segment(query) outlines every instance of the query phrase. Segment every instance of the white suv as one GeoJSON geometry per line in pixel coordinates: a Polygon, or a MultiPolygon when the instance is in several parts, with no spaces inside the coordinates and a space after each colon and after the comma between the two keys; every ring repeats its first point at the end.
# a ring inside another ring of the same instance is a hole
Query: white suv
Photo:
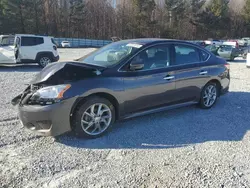
{"type": "Polygon", "coordinates": [[[54,37],[43,36],[18,34],[15,38],[15,49],[14,47],[15,57],[16,63],[38,63],[41,67],[45,67],[48,63],[55,62],[59,60],[59,55],[58,53],[56,44],[53,38],[54,37]]]}

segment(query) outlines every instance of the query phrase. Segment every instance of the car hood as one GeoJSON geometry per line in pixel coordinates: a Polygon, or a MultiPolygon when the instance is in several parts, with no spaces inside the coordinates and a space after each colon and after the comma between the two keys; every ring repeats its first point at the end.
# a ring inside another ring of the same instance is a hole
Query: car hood
{"type": "Polygon", "coordinates": [[[35,77],[31,82],[31,84],[35,84],[42,83],[50,81],[54,83],[67,81],[84,79],[85,78],[98,76],[102,74],[102,71],[106,68],[87,64],[74,61],[73,61],[71,62],[59,62],[53,63],[47,66],[39,73],[35,76],[35,77]]]}

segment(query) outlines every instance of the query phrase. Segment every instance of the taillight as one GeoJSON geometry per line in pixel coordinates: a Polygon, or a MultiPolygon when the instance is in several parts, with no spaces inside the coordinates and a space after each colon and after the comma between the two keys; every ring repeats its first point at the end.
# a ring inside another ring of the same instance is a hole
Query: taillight
{"type": "Polygon", "coordinates": [[[54,48],[52,49],[57,50],[57,47],[55,46],[52,47],[54,48]]]}
{"type": "Polygon", "coordinates": [[[225,64],[225,66],[229,71],[230,69],[230,64],[226,63],[228,64],[225,64]]]}

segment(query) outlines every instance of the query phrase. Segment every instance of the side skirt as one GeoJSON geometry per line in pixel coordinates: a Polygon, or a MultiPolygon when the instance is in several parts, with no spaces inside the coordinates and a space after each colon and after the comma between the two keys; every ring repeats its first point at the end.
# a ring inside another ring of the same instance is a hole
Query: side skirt
{"type": "Polygon", "coordinates": [[[146,115],[154,113],[156,113],[169,110],[174,109],[175,109],[188,106],[193,105],[199,103],[197,102],[191,101],[193,102],[188,102],[174,105],[162,107],[149,110],[135,113],[133,114],[128,115],[121,119],[128,119],[137,117],[146,115]]]}

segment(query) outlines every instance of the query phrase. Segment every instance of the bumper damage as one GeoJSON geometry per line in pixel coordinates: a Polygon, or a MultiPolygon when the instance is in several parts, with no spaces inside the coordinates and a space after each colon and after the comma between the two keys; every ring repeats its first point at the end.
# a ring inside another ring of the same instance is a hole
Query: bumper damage
{"type": "Polygon", "coordinates": [[[39,105],[21,105],[22,95],[19,95],[12,100],[12,104],[17,105],[18,103],[18,115],[20,120],[24,127],[39,134],[39,135],[46,136],[57,136],[67,132],[71,131],[70,120],[71,113],[71,109],[76,99],[74,98],[68,99],[55,104],[43,106],[39,105]]]}

